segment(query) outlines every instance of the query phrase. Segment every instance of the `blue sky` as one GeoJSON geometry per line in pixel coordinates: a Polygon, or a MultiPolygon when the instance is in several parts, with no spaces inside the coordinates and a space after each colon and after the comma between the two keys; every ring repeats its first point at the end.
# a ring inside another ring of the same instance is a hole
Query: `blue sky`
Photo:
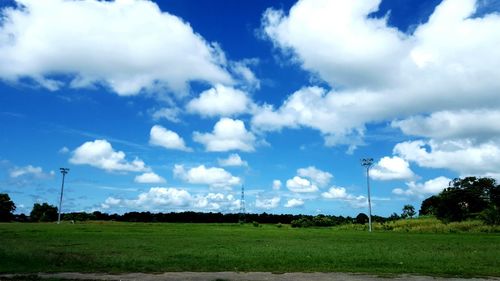
{"type": "Polygon", "coordinates": [[[452,178],[472,175],[500,178],[500,83],[498,65],[500,58],[500,2],[493,0],[398,1],[392,0],[342,1],[338,0],[256,1],[102,1],[22,0],[1,2],[0,36],[0,192],[7,192],[18,206],[17,212],[29,213],[34,202],[57,204],[61,180],[60,167],[71,168],[66,180],[63,211],[101,211],[111,213],[133,211],[167,212],[183,210],[233,212],[239,211],[240,187],[245,186],[247,212],[352,215],[366,211],[366,178],[359,159],[367,157],[375,158],[371,173],[373,214],[387,216],[410,203],[418,207],[423,199],[442,190],[452,178]]]}

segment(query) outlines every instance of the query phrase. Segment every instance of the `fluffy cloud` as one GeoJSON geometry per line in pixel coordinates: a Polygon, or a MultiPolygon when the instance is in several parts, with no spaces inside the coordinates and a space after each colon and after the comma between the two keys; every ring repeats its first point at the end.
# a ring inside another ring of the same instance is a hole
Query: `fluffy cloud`
{"type": "Polygon", "coordinates": [[[237,154],[232,154],[227,157],[229,158],[223,159],[218,159],[218,161],[219,165],[224,166],[247,166],[248,164],[246,161],[242,160],[240,156],[237,154]]]}
{"type": "Polygon", "coordinates": [[[252,127],[258,131],[276,131],[282,128],[294,128],[307,127],[316,129],[320,131],[324,137],[326,145],[348,145],[354,148],[358,145],[363,144],[360,138],[364,133],[364,119],[363,115],[353,114],[350,112],[355,103],[359,102],[359,94],[347,95],[340,96],[336,93],[328,92],[324,89],[319,87],[306,87],[297,91],[287,98],[277,110],[273,106],[267,105],[257,107],[252,118],[252,127]],[[349,115],[349,119],[344,117],[349,115]]]}
{"type": "Polygon", "coordinates": [[[341,187],[331,187],[327,192],[323,192],[322,195],[322,197],[329,199],[345,199],[349,197],[345,188],[341,187]]]}
{"type": "Polygon", "coordinates": [[[410,179],[416,176],[415,175],[409,166],[409,163],[400,157],[395,156],[393,157],[383,157],[370,171],[370,177],[376,180],[401,180],[410,179]]]}
{"type": "MultiPolygon", "coordinates": [[[[289,190],[293,192],[302,193],[309,193],[318,191],[320,189],[317,187],[322,187],[327,186],[333,176],[329,173],[318,169],[313,166],[310,166],[306,168],[301,168],[297,170],[297,176],[292,177],[294,178],[286,180],[286,185],[289,190]]],[[[273,183],[273,189],[279,189],[281,186],[281,182],[276,180],[273,183]]]]}
{"type": "Polygon", "coordinates": [[[310,166],[306,168],[301,168],[297,170],[297,175],[301,177],[309,178],[312,182],[320,187],[323,187],[329,184],[330,181],[333,176],[329,173],[318,169],[313,166],[310,166]]]}
{"type": "Polygon", "coordinates": [[[186,146],[184,141],[178,134],[163,127],[159,125],[156,125],[151,128],[150,134],[150,138],[149,142],[151,145],[160,146],[169,149],[181,150],[186,151],[191,151],[191,149],[186,146]]]}
{"type": "Polygon", "coordinates": [[[433,113],[428,116],[413,116],[403,120],[393,121],[392,126],[398,128],[407,135],[425,137],[439,140],[452,139],[474,138],[479,141],[491,139],[500,135],[500,110],[479,109],[477,110],[442,111],[433,113]]]}
{"type": "Polygon", "coordinates": [[[281,186],[282,186],[282,182],[279,180],[273,180],[272,187],[273,190],[280,190],[281,186]]]}
{"type": "Polygon", "coordinates": [[[335,0],[300,1],[292,7],[287,17],[281,11],[267,10],[264,16],[264,31],[276,46],[283,49],[292,49],[305,70],[319,73],[321,77],[333,85],[339,84],[350,87],[357,87],[363,84],[373,87],[378,87],[387,83],[390,76],[384,73],[394,73],[398,66],[397,62],[404,54],[404,35],[393,28],[388,28],[384,19],[370,19],[366,17],[376,10],[381,0],[370,0],[357,3],[335,0]]]}
{"type": "Polygon", "coordinates": [[[178,123],[181,121],[178,116],[181,112],[179,108],[175,107],[170,107],[172,108],[162,108],[155,111],[151,113],[153,120],[157,121],[161,119],[165,119],[169,121],[174,123],[178,123]]]}
{"type": "Polygon", "coordinates": [[[296,176],[291,179],[287,180],[286,185],[289,190],[293,192],[300,193],[306,193],[315,192],[319,190],[317,186],[310,181],[304,178],[298,177],[300,176],[296,176]]]}
{"type": "Polygon", "coordinates": [[[363,196],[355,196],[351,194],[349,194],[345,188],[341,187],[331,187],[327,192],[323,192],[321,195],[323,198],[328,199],[339,200],[348,202],[351,206],[357,208],[361,208],[367,206],[367,198],[363,196]]]}
{"type": "Polygon", "coordinates": [[[279,206],[280,201],[280,197],[264,198],[257,197],[255,203],[256,208],[263,209],[273,209],[279,206]]]}
{"type": "Polygon", "coordinates": [[[124,152],[114,150],[110,143],[105,140],[87,141],[72,152],[72,157],[69,159],[70,163],[80,165],[88,165],[108,171],[127,171],[140,172],[149,171],[149,169],[142,160],[137,158],[130,162],[125,159],[126,156],[124,152]]]}
{"type": "Polygon", "coordinates": [[[146,172],[148,173],[144,173],[135,177],[134,181],[138,183],[149,183],[147,184],[156,183],[164,183],[167,181],[162,177],[153,172],[146,172]]]}
{"type": "MultiPolygon", "coordinates": [[[[334,90],[328,91],[319,87],[304,88],[294,93],[278,108],[268,105],[261,106],[252,120],[252,126],[261,130],[278,130],[284,127],[297,128],[304,126],[319,130],[325,138],[325,145],[349,144],[353,140],[357,145],[361,144],[366,124],[426,113],[451,111],[468,119],[467,111],[478,112],[486,109],[496,111],[500,106],[500,100],[496,97],[500,87],[500,71],[494,62],[500,60],[500,49],[496,47],[500,40],[500,17],[494,13],[473,17],[478,3],[473,0],[445,0],[439,4],[427,22],[417,26],[413,34],[405,34],[387,25],[387,18],[374,18],[369,15],[378,9],[381,0],[355,1],[329,0],[302,0],[293,6],[287,16],[284,12],[271,9],[264,14],[262,29],[277,48],[288,54],[305,69],[325,80],[334,90]],[[467,41],[462,39],[467,33],[467,41]]],[[[460,128],[471,124],[465,123],[448,133],[444,130],[437,134],[454,134],[459,131],[473,137],[476,130],[481,131],[484,125],[472,124],[472,131],[460,128]]],[[[400,123],[402,127],[410,128],[410,122],[400,123]]],[[[443,120],[443,116],[436,115],[431,117],[443,120]]]]}
{"type": "Polygon", "coordinates": [[[232,194],[225,195],[221,193],[209,193],[204,196],[199,196],[195,197],[195,202],[194,207],[200,209],[219,210],[234,211],[240,209],[240,200],[235,198],[232,194]]]}
{"type": "Polygon", "coordinates": [[[394,153],[404,159],[413,162],[422,167],[431,168],[438,168],[449,169],[457,172],[462,176],[473,175],[482,176],[497,173],[500,169],[500,145],[495,142],[487,142],[477,145],[472,140],[461,140],[439,141],[432,140],[428,141],[417,140],[399,143],[394,148],[394,153]]]}
{"type": "Polygon", "coordinates": [[[9,176],[12,178],[17,178],[25,176],[28,176],[40,179],[44,179],[53,177],[56,173],[53,171],[48,172],[50,173],[45,173],[41,167],[37,167],[30,165],[26,165],[28,166],[20,167],[16,167],[12,168],[9,172],[9,176]]]}
{"type": "Polygon", "coordinates": [[[134,199],[125,199],[112,197],[108,197],[102,205],[101,203],[101,208],[105,209],[116,208],[126,208],[136,210],[162,211],[169,210],[175,210],[179,211],[184,210],[222,210],[231,211],[236,210],[239,206],[239,200],[235,200],[234,196],[230,194],[214,193],[209,193],[205,195],[192,195],[186,189],[158,187],[152,187],[149,191],[141,193],[134,199]]]}
{"type": "Polygon", "coordinates": [[[397,195],[415,196],[422,197],[438,193],[449,186],[451,179],[442,176],[437,178],[429,180],[423,183],[419,183],[411,182],[407,183],[407,189],[395,188],[392,192],[397,195]]]}
{"type": "Polygon", "coordinates": [[[162,12],[156,4],[150,1],[97,1],[93,0],[81,1],[49,0],[51,1],[23,0],[18,2],[17,7],[2,9],[2,24],[0,28],[0,77],[7,80],[16,81],[26,77],[51,90],[55,90],[64,85],[63,80],[52,78],[54,74],[71,75],[70,87],[89,87],[98,84],[108,87],[120,95],[134,95],[145,89],[162,87],[177,92],[184,92],[189,82],[195,80],[205,81],[212,84],[223,83],[230,84],[234,82],[227,70],[224,54],[217,45],[206,42],[201,36],[193,31],[190,25],[179,18],[166,12],[162,12]]]}
{"type": "Polygon", "coordinates": [[[240,120],[235,120],[228,118],[221,118],[215,125],[212,133],[205,133],[193,132],[193,139],[197,142],[202,143],[205,147],[207,151],[219,151],[217,152],[234,150],[249,151],[254,151],[255,136],[250,132],[246,130],[244,123],[240,120]]]}
{"type": "Polygon", "coordinates": [[[192,100],[186,105],[188,112],[199,114],[203,116],[230,116],[248,112],[252,103],[252,102],[245,92],[231,87],[227,87],[219,84],[212,88],[201,93],[199,97],[192,100]]]}
{"type": "Polygon", "coordinates": [[[175,165],[173,170],[174,176],[192,184],[201,184],[208,185],[214,188],[231,188],[232,186],[241,185],[241,179],[232,175],[232,174],[221,168],[212,167],[208,168],[203,165],[186,170],[183,165],[175,165]]]}
{"type": "Polygon", "coordinates": [[[231,66],[232,71],[239,79],[239,80],[243,82],[241,86],[248,90],[259,89],[260,87],[260,82],[253,72],[249,66],[253,65],[257,65],[259,63],[258,59],[245,59],[245,60],[237,62],[232,63],[231,66]]]}
{"type": "Polygon", "coordinates": [[[284,206],[288,208],[293,208],[300,207],[304,205],[304,201],[300,199],[297,199],[293,198],[289,200],[288,200],[286,204],[284,206]]]}

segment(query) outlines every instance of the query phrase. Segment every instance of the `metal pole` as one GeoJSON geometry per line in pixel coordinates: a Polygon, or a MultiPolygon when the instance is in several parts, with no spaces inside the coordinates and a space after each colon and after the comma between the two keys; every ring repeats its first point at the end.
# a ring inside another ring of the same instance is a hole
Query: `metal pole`
{"type": "Polygon", "coordinates": [[[67,168],[60,168],[60,170],[63,176],[62,181],[60,196],[59,206],[58,213],[58,219],[57,224],[60,224],[61,214],[62,205],[63,193],[64,189],[65,175],[68,173],[69,169],[67,168]]]}
{"type": "Polygon", "coordinates": [[[371,216],[372,218],[371,209],[371,202],[370,187],[369,174],[370,166],[367,166],[367,184],[368,196],[369,214],[369,232],[372,232],[372,221],[371,216]]]}
{"type": "Polygon", "coordinates": [[[368,215],[369,223],[369,232],[372,232],[372,228],[371,211],[371,198],[370,189],[369,172],[370,168],[373,163],[373,158],[365,158],[361,160],[361,165],[365,167],[366,168],[367,186],[368,198],[369,216],[368,215]]]}

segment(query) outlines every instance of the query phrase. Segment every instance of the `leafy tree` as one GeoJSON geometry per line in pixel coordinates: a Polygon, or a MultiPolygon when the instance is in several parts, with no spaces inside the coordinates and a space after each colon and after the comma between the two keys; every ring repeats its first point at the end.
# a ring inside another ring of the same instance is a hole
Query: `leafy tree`
{"type": "Polygon", "coordinates": [[[411,218],[416,214],[414,206],[408,204],[403,206],[401,217],[404,218],[411,218]]]}
{"type": "Polygon", "coordinates": [[[4,193],[0,193],[0,221],[5,222],[10,221],[13,219],[14,215],[13,216],[13,211],[15,211],[16,207],[14,203],[10,198],[8,194],[4,193]]]}
{"type": "Polygon", "coordinates": [[[439,196],[432,196],[422,201],[421,207],[419,211],[419,216],[431,215],[435,215],[437,210],[436,210],[440,200],[439,196]]]}
{"type": "Polygon", "coordinates": [[[369,220],[368,216],[367,215],[363,213],[359,213],[356,217],[355,219],[355,223],[360,224],[364,224],[368,222],[369,220]]]}
{"type": "Polygon", "coordinates": [[[58,211],[57,207],[47,204],[49,203],[38,204],[40,203],[35,203],[32,210],[30,214],[30,217],[32,221],[39,221],[46,222],[57,221],[58,211]]]}
{"type": "Polygon", "coordinates": [[[485,178],[468,177],[461,179],[457,178],[452,181],[449,186],[443,190],[440,194],[430,197],[423,201],[420,211],[421,214],[434,214],[438,218],[444,221],[461,221],[470,218],[478,218],[483,219],[486,223],[497,224],[500,222],[500,211],[500,185],[496,185],[496,181],[491,178],[485,178]]]}
{"type": "Polygon", "coordinates": [[[393,212],[395,213],[392,213],[388,219],[390,221],[395,221],[400,219],[400,217],[397,213],[393,212]]]}

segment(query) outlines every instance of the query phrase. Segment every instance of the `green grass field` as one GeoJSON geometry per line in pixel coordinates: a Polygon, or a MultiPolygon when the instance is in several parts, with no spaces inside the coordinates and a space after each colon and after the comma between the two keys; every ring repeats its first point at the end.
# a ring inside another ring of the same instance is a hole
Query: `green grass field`
{"type": "Polygon", "coordinates": [[[492,233],[434,233],[368,232],[327,228],[296,229],[285,226],[279,228],[274,225],[255,227],[251,225],[225,224],[172,224],[118,223],[114,222],[80,224],[41,224],[21,223],[0,224],[0,273],[58,272],[157,272],[180,271],[253,271],[288,272],[353,272],[383,274],[395,274],[404,273],[430,275],[482,276],[500,276],[500,235],[492,233]]]}

